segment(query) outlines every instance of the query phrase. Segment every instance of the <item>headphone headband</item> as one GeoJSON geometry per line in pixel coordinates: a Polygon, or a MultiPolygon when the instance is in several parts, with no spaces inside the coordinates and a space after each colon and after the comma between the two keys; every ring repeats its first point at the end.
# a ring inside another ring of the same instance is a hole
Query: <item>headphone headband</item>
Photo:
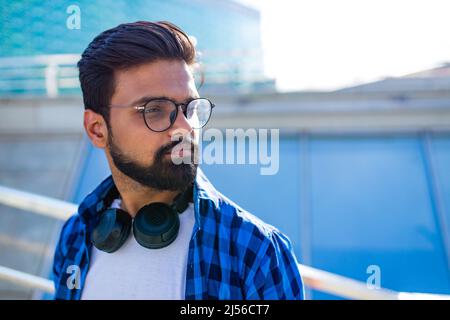
{"type": "Polygon", "coordinates": [[[173,202],[174,203],[170,206],[179,213],[180,213],[184,212],[187,208],[190,202],[193,202],[193,184],[186,189],[175,197],[173,202]]]}

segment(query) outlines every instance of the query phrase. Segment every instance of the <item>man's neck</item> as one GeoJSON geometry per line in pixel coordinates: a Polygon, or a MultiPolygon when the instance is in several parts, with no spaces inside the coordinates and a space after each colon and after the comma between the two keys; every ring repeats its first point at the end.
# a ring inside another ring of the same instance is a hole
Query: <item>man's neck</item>
{"type": "Polygon", "coordinates": [[[160,202],[168,204],[171,204],[178,193],[177,191],[166,191],[156,190],[141,184],[124,175],[116,170],[111,170],[113,179],[116,187],[119,192],[121,199],[121,208],[126,211],[134,218],[139,209],[150,203],[156,202],[160,202]]]}

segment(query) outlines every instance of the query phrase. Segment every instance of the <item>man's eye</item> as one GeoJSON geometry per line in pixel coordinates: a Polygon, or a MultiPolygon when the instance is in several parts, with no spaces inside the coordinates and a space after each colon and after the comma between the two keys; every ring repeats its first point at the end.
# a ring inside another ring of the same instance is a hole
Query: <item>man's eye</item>
{"type": "Polygon", "coordinates": [[[150,107],[152,108],[147,108],[145,109],[145,113],[157,113],[161,111],[161,108],[157,107],[150,107]]]}

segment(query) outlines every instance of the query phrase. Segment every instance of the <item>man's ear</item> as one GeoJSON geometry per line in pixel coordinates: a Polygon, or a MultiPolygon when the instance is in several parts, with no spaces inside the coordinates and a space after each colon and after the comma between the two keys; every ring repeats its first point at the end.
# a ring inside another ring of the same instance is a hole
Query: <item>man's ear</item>
{"type": "Polygon", "coordinates": [[[106,123],[102,115],[99,114],[87,108],[84,112],[84,127],[87,134],[90,140],[92,141],[93,145],[99,148],[105,148],[107,144],[108,130],[106,123]]]}

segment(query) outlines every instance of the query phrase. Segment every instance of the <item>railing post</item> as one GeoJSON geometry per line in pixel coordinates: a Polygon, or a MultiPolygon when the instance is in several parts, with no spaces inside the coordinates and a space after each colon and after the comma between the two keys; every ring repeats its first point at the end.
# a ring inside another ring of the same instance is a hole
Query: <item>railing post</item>
{"type": "Polygon", "coordinates": [[[58,65],[53,62],[49,62],[45,70],[45,81],[47,96],[51,98],[54,98],[58,96],[58,65]]]}

